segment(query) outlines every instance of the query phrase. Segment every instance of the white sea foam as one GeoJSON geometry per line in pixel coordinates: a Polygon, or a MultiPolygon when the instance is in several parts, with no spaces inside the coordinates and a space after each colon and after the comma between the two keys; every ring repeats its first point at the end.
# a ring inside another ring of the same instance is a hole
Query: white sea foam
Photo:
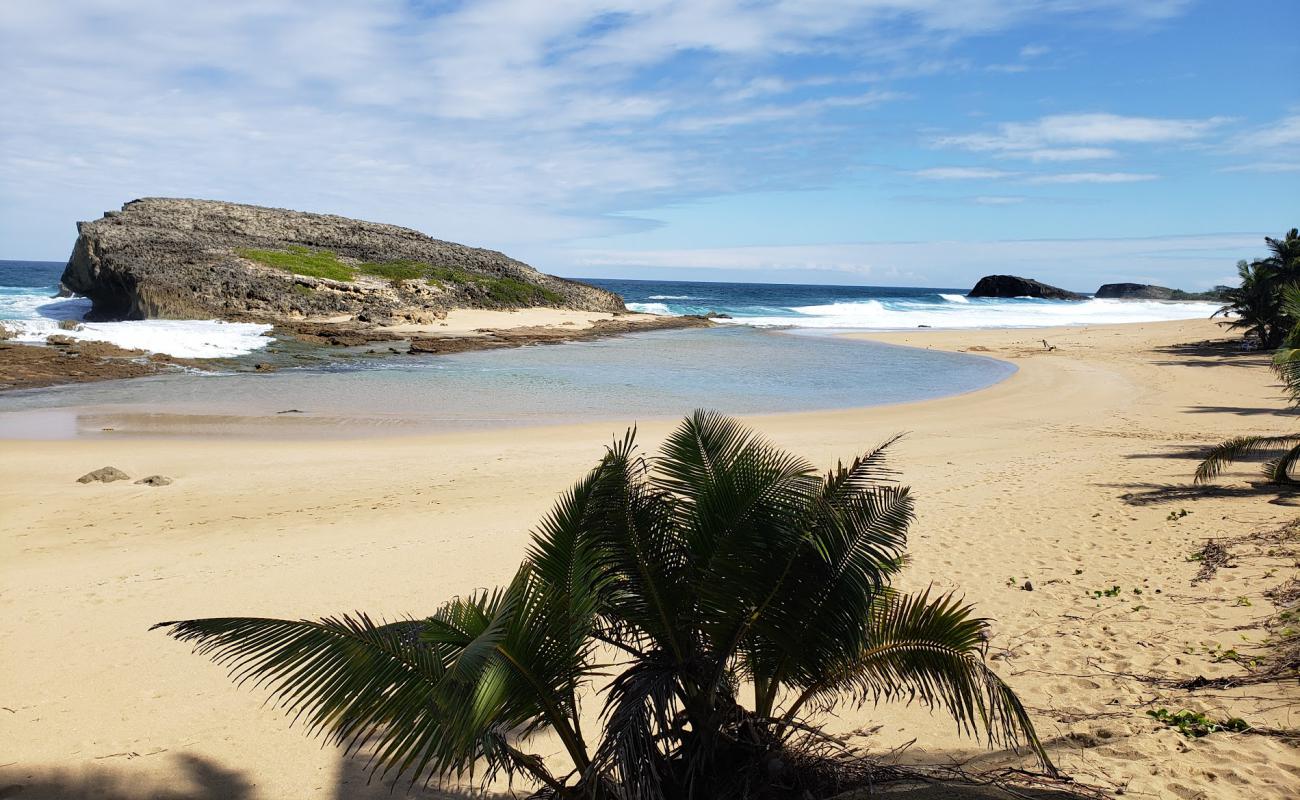
{"type": "Polygon", "coordinates": [[[666,303],[661,302],[645,303],[636,303],[634,302],[625,304],[629,311],[659,315],[665,315],[670,316],[674,314],[669,308],[666,303]]]}
{"type": "Polygon", "coordinates": [[[949,294],[941,293],[939,296],[947,302],[963,304],[969,304],[970,300],[966,296],[958,294],[949,294]]]}
{"type": "Polygon", "coordinates": [[[789,326],[807,328],[883,329],[908,329],[926,326],[937,328],[994,328],[1105,324],[1207,318],[1216,309],[1212,304],[1195,302],[1171,302],[1094,299],[1085,301],[979,300],[974,302],[945,304],[873,300],[795,307],[796,316],[767,316],[735,317],[730,323],[763,326],[789,326]]]}
{"type": "Polygon", "coordinates": [[[694,299],[693,296],[685,295],[650,295],[647,299],[654,300],[683,300],[694,299]]]}
{"type": "Polygon", "coordinates": [[[113,322],[85,322],[79,330],[62,330],[57,324],[62,320],[81,320],[90,309],[90,301],[85,299],[52,299],[43,294],[25,293],[0,294],[0,323],[15,333],[13,340],[22,343],[41,343],[50,335],[57,334],[76,339],[106,342],[120,347],[184,358],[217,358],[244,355],[266,346],[272,340],[264,335],[272,329],[270,325],[247,323],[233,323],[216,320],[148,320],[113,322]]]}

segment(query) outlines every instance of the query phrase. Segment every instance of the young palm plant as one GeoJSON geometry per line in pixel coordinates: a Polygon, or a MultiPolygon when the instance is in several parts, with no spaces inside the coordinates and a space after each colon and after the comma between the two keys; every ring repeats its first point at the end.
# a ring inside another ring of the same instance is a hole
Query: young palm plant
{"type": "MultiPolygon", "coordinates": [[[[1300,483],[1291,476],[1292,470],[1300,460],[1300,434],[1276,436],[1246,436],[1229,439],[1213,448],[1196,471],[1196,482],[1201,483],[1211,480],[1232,463],[1260,453],[1271,455],[1264,465],[1264,473],[1271,482],[1283,484],[1300,483]]],[[[1300,406],[1300,322],[1296,322],[1274,354],[1271,367],[1282,381],[1292,400],[1291,407],[1300,406]]],[[[1283,289],[1280,303],[1282,310],[1290,319],[1300,320],[1300,286],[1292,285],[1283,289]]]]}
{"type": "Polygon", "coordinates": [[[728,417],[696,411],[669,436],[656,459],[640,455],[631,430],[560,500],[535,531],[526,560],[508,588],[449,602],[427,619],[380,624],[361,614],[312,621],[222,617],[157,625],[230,668],[234,680],[262,687],[309,730],[351,750],[367,752],[374,774],[406,774],[413,781],[445,776],[525,774],[548,796],[641,799],[752,796],[800,785],[787,757],[821,736],[815,717],[843,702],[918,701],[950,713],[959,728],[995,744],[1028,744],[1051,771],[1024,706],[982,659],[987,623],[952,595],[902,595],[889,585],[901,568],[913,499],[884,463],[891,440],[821,477],[810,464],[769,444],[728,417]],[[527,749],[532,736],[545,729],[564,746],[566,774],[527,749]],[[580,723],[580,699],[603,695],[600,738],[588,743],[580,723]]]}

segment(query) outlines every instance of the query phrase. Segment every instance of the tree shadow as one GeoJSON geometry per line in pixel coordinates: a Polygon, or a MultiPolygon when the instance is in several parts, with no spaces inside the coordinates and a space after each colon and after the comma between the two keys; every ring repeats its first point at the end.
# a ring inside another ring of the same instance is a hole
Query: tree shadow
{"type": "Polygon", "coordinates": [[[1286,506],[1300,506],[1300,490],[1282,485],[1260,481],[1247,486],[1228,486],[1208,484],[1166,484],[1144,483],[1122,484],[1100,484],[1109,488],[1130,490],[1118,496],[1124,503],[1134,506],[1147,506],[1167,503],[1191,501],[1204,498],[1248,498],[1263,499],[1272,504],[1286,506]]]}
{"type": "MultiPolygon", "coordinates": [[[[178,755],[174,759],[180,766],[174,778],[140,774],[122,766],[98,765],[81,768],[39,768],[26,770],[11,766],[0,770],[0,800],[251,800],[263,796],[255,792],[255,783],[247,773],[223,766],[207,758],[191,755],[178,755]]],[[[314,800],[492,800],[506,800],[528,795],[527,790],[513,794],[478,791],[464,787],[411,786],[407,779],[370,780],[363,759],[345,759],[341,762],[333,791],[322,791],[314,800]]]]}
{"type": "Polygon", "coordinates": [[[1270,407],[1211,406],[1210,405],[1187,407],[1187,413],[1224,413],[1242,416],[1270,416],[1274,415],[1285,416],[1295,416],[1300,415],[1300,408],[1270,407]]]}
{"type": "Polygon", "coordinates": [[[125,770],[106,766],[97,766],[81,769],[37,769],[25,774],[20,770],[6,769],[0,776],[0,800],[15,798],[22,800],[247,800],[253,796],[253,784],[240,772],[223,767],[205,758],[185,755],[176,758],[182,765],[183,777],[164,785],[152,777],[144,779],[125,770]]]}
{"type": "Polygon", "coordinates": [[[1242,350],[1240,340],[1220,339],[1160,346],[1153,348],[1151,352],[1166,359],[1154,362],[1160,365],[1210,367],[1222,366],[1233,367],[1255,367],[1268,366],[1271,362],[1272,352],[1242,350]]]}

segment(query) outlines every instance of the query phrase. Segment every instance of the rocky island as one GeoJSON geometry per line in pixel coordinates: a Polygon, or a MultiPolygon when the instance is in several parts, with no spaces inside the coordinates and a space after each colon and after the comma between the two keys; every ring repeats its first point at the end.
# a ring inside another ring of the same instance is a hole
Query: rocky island
{"type": "Polygon", "coordinates": [[[79,235],[61,281],[65,290],[92,299],[91,319],[220,319],[281,324],[312,320],[371,325],[432,322],[452,309],[468,307],[502,309],[544,306],[590,311],[625,312],[619,296],[588,285],[548,275],[499,252],[438,240],[407,228],[334,216],[207,200],[148,198],[133,201],[95,221],[78,223],[79,235]]]}
{"type": "MultiPolygon", "coordinates": [[[[336,216],[208,200],[145,197],[130,202],[96,220],[79,223],[77,240],[61,277],[61,293],[89,298],[92,306],[86,321],[211,320],[270,324],[279,342],[352,348],[362,355],[437,354],[599,337],[644,330],[707,325],[706,319],[629,313],[618,295],[583,283],[549,275],[499,252],[435,239],[412,229],[336,216]]],[[[194,363],[97,342],[51,336],[46,347],[3,341],[7,333],[0,327],[0,390],[137,376],[194,363]]],[[[257,361],[221,367],[267,370],[312,357],[298,350],[285,357],[274,347],[260,353],[257,361]]]]}

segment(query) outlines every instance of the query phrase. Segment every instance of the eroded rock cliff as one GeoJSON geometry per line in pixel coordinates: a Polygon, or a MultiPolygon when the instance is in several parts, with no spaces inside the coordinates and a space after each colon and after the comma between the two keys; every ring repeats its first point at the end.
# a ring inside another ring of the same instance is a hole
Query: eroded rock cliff
{"type": "Polygon", "coordinates": [[[429,322],[458,307],[507,308],[546,306],[595,311],[625,311],[619,296],[592,286],[548,275],[501,253],[434,239],[411,229],[335,216],[207,200],[147,198],[130,202],[95,221],[78,223],[79,236],[61,280],[65,290],[91,298],[94,319],[205,318],[280,323],[312,319],[356,323],[392,324],[429,322]]]}

